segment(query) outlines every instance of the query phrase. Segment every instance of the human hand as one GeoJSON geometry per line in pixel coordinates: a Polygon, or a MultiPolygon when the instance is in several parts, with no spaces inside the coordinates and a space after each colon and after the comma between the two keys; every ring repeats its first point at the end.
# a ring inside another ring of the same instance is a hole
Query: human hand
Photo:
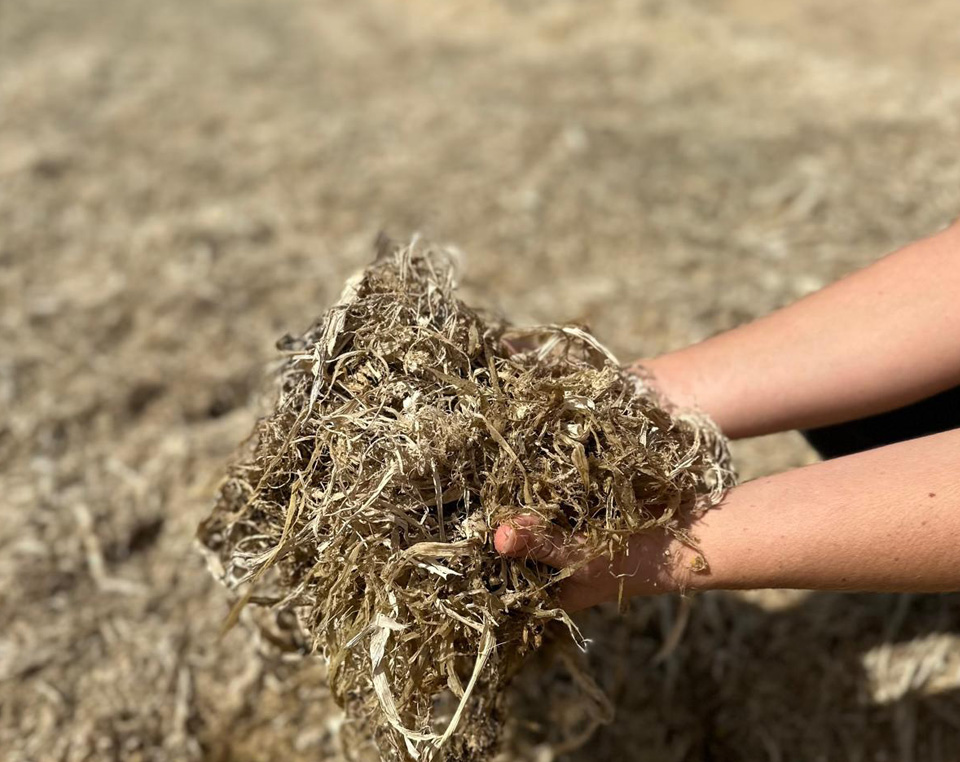
{"type": "Polygon", "coordinates": [[[570,573],[559,584],[560,605],[571,612],[620,597],[621,587],[624,597],[694,590],[793,589],[886,592],[936,592],[960,590],[960,570],[955,549],[960,532],[960,488],[957,484],[957,464],[960,460],[960,429],[755,479],[730,490],[720,504],[696,517],[682,532],[696,543],[696,549],[662,531],[633,535],[616,557],[586,557],[572,540],[536,516],[522,516],[497,528],[495,548],[504,555],[530,558],[570,573]]]}
{"type": "Polygon", "coordinates": [[[503,555],[518,558],[529,558],[557,569],[568,571],[569,575],[559,583],[559,604],[570,613],[606,602],[636,595],[655,595],[680,591],[686,587],[694,566],[692,559],[700,556],[664,531],[634,535],[629,538],[623,551],[611,558],[605,555],[590,557],[577,547],[583,543],[582,538],[568,538],[557,528],[546,524],[536,515],[524,515],[500,526],[495,534],[495,547],[503,555]]]}

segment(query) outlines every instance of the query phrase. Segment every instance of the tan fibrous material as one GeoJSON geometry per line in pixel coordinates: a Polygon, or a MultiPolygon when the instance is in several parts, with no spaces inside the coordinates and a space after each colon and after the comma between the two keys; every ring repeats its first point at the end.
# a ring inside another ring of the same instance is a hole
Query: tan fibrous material
{"type": "Polygon", "coordinates": [[[497,526],[521,514],[536,514],[579,539],[592,554],[616,554],[631,533],[661,531],[686,539],[685,521],[716,503],[734,479],[724,439],[703,416],[670,414],[645,382],[621,369],[615,358],[585,329],[572,326],[514,327],[473,310],[456,297],[454,260],[448,251],[416,242],[403,246],[383,241],[376,262],[349,282],[341,298],[301,337],[285,341],[276,408],[258,423],[254,435],[230,469],[211,516],[201,525],[201,539],[217,558],[226,584],[245,590],[234,612],[250,602],[296,612],[300,627],[327,662],[329,683],[338,702],[373,735],[385,759],[483,760],[497,745],[502,690],[530,652],[541,644],[547,624],[560,620],[576,640],[576,626],[555,602],[559,573],[530,560],[500,558],[492,543],[497,526]]]}

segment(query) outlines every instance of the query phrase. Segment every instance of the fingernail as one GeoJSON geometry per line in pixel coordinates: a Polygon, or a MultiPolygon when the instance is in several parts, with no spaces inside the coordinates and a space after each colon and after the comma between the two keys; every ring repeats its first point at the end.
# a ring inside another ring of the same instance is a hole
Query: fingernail
{"type": "Polygon", "coordinates": [[[504,524],[499,527],[496,533],[495,540],[495,544],[498,550],[501,554],[508,555],[514,551],[517,543],[517,534],[515,529],[511,525],[504,524]]]}

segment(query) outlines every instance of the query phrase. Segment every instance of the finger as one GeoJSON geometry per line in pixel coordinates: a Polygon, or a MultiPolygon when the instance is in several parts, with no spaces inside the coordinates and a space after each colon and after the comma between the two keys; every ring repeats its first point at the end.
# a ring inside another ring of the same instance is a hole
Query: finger
{"type": "Polygon", "coordinates": [[[503,555],[514,557],[527,557],[559,569],[564,568],[581,559],[576,550],[569,547],[568,541],[562,531],[543,522],[539,517],[527,515],[518,517],[509,523],[502,524],[497,530],[495,537],[496,550],[503,555]]]}

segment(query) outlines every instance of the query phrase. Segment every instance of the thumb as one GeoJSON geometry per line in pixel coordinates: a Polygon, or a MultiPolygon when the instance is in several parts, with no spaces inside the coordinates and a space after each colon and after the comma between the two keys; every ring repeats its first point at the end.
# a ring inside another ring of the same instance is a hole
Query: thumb
{"type": "Polygon", "coordinates": [[[527,557],[558,569],[564,568],[580,560],[578,552],[570,547],[562,531],[558,528],[544,522],[540,517],[533,515],[522,515],[498,527],[495,536],[495,547],[500,554],[512,557],[527,557]]]}

